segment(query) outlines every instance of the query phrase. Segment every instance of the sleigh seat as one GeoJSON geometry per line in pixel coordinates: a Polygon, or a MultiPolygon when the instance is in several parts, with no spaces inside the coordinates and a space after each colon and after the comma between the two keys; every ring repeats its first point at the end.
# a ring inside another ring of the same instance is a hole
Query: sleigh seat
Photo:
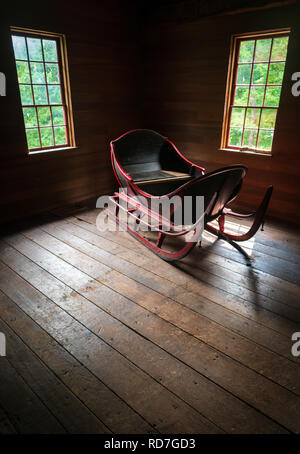
{"type": "Polygon", "coordinates": [[[142,129],[130,131],[115,140],[111,142],[112,163],[117,177],[124,185],[126,177],[132,180],[137,186],[142,187],[144,191],[149,192],[153,195],[157,195],[170,192],[186,182],[205,173],[205,169],[192,163],[183,156],[172,142],[167,138],[151,130],[142,129]],[[120,169],[124,172],[120,176],[120,169]]]}

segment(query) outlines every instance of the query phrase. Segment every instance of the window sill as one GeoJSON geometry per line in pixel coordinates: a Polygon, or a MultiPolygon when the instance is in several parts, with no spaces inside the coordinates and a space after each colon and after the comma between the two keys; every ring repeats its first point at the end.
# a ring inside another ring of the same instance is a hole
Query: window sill
{"type": "Polygon", "coordinates": [[[233,153],[247,154],[254,156],[259,155],[257,156],[272,157],[272,154],[270,153],[257,152],[248,150],[242,150],[227,148],[219,148],[220,151],[235,152],[233,153]]]}
{"type": "Polygon", "coordinates": [[[35,151],[27,152],[27,156],[31,157],[32,156],[38,156],[46,154],[48,155],[49,153],[51,154],[55,154],[60,153],[66,151],[66,152],[72,150],[78,149],[78,147],[76,146],[71,146],[69,147],[65,147],[48,149],[35,151]]]}

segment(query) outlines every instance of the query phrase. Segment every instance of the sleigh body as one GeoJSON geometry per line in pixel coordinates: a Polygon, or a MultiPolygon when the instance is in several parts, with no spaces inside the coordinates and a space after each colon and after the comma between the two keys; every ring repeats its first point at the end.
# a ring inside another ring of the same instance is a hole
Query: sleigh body
{"type": "Polygon", "coordinates": [[[113,169],[120,188],[110,199],[114,209],[109,209],[108,214],[121,224],[128,232],[163,259],[168,261],[179,260],[189,253],[201,239],[202,233],[204,229],[230,242],[245,241],[251,238],[263,224],[266,212],[272,192],[272,187],[268,188],[261,204],[256,212],[245,214],[233,212],[226,206],[235,199],[240,190],[247,171],[247,167],[240,165],[234,165],[206,173],[204,168],[191,162],[184,157],[170,140],[153,131],[147,130],[133,130],[111,142],[111,157],[113,169]],[[253,217],[253,223],[247,233],[240,235],[234,235],[224,230],[225,218],[229,214],[236,217],[253,217]],[[185,211],[188,203],[190,224],[184,225],[176,222],[178,210],[185,211]],[[176,200],[166,217],[161,212],[161,207],[165,203],[176,200]],[[213,220],[218,220],[218,229],[211,224],[213,220]],[[167,240],[172,240],[172,248],[166,246],[167,240]],[[199,197],[201,197],[202,210],[199,214],[199,197]],[[178,239],[179,249],[173,246],[178,239]],[[151,230],[151,238],[144,233],[151,230]],[[126,222],[121,215],[123,211],[126,215],[126,222]],[[185,243],[179,240],[186,237],[185,243]]]}

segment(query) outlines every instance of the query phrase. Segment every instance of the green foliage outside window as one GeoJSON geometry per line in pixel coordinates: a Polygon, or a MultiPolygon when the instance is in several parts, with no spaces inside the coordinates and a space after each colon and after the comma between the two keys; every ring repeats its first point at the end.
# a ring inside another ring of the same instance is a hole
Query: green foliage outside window
{"type": "Polygon", "coordinates": [[[62,99],[59,64],[58,58],[57,43],[55,39],[45,39],[28,36],[13,35],[12,37],[19,87],[27,140],[29,150],[47,148],[55,146],[62,146],[67,144],[65,115],[62,103],[62,99]]]}
{"type": "Polygon", "coordinates": [[[245,39],[239,41],[235,83],[230,116],[230,126],[228,138],[228,146],[271,152],[277,113],[282,86],[288,42],[288,36],[278,36],[255,39],[245,39]]]}

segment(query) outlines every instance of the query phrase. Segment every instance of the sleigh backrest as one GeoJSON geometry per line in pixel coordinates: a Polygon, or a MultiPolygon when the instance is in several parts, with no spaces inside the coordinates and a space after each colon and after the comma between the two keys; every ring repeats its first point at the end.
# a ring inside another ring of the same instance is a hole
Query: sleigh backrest
{"type": "Polygon", "coordinates": [[[125,168],[129,165],[156,163],[159,163],[159,159],[160,153],[167,139],[154,131],[143,129],[129,132],[112,142],[115,154],[120,165],[125,168]]]}
{"type": "Polygon", "coordinates": [[[121,168],[128,174],[132,176],[143,175],[147,181],[147,175],[155,175],[155,172],[163,170],[181,172],[189,174],[191,165],[181,156],[177,152],[173,144],[165,137],[152,130],[142,129],[131,131],[111,142],[111,145],[116,159],[121,168]]]}

